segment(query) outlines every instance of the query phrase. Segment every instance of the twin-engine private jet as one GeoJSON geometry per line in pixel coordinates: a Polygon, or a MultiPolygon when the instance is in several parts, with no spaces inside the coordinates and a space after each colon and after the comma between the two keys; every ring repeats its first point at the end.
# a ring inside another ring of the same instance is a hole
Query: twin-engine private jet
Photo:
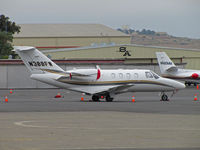
{"type": "Polygon", "coordinates": [[[172,61],[165,52],[156,52],[157,59],[160,69],[160,70],[162,77],[164,77],[172,79],[180,80],[184,81],[190,85],[190,83],[200,83],[200,70],[196,70],[184,69],[178,68],[172,61]]]}
{"type": "Polygon", "coordinates": [[[30,70],[31,74],[31,78],[57,87],[62,88],[73,91],[84,93],[88,95],[92,95],[92,101],[99,101],[100,97],[104,96],[107,102],[113,101],[113,97],[117,94],[128,92],[162,92],[161,100],[168,100],[168,96],[164,92],[172,91],[172,92],[185,88],[185,85],[177,81],[160,77],[152,71],[148,70],[137,70],[139,69],[131,70],[125,69],[111,70],[101,70],[98,65],[93,69],[77,69],[69,70],[65,71],[57,65],[42,53],[34,47],[22,46],[15,46],[14,49],[19,55],[28,69],[30,70]]]}

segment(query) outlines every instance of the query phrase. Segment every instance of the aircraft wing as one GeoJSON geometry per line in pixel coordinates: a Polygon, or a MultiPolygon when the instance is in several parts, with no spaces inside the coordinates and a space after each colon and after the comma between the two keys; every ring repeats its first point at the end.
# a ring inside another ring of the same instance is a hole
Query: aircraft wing
{"type": "Polygon", "coordinates": [[[87,86],[87,89],[86,86],[82,86],[71,88],[69,89],[71,90],[85,93],[92,94],[92,95],[95,94],[99,94],[107,92],[112,93],[122,93],[128,90],[128,88],[132,87],[133,86],[135,85],[133,84],[125,84],[121,85],[105,85],[91,86],[87,86]]]}

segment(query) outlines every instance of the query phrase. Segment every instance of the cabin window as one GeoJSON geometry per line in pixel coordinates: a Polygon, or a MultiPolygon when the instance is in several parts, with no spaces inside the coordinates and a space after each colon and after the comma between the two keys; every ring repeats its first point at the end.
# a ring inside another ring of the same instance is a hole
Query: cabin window
{"type": "Polygon", "coordinates": [[[138,73],[134,73],[134,78],[138,78],[139,77],[138,73]]]}
{"type": "Polygon", "coordinates": [[[149,72],[145,72],[146,78],[153,78],[153,75],[149,72]]]}
{"type": "Polygon", "coordinates": [[[111,76],[113,80],[115,77],[115,73],[112,73],[111,76]]]}
{"type": "Polygon", "coordinates": [[[123,74],[121,73],[119,73],[119,78],[122,79],[123,78],[123,74]]]}
{"type": "Polygon", "coordinates": [[[131,74],[130,73],[126,73],[126,78],[129,79],[131,78],[131,74]]]}

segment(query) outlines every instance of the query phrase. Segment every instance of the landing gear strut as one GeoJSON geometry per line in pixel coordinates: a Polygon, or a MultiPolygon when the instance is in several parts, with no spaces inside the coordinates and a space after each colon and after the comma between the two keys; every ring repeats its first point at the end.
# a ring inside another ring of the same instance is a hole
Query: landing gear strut
{"type": "Polygon", "coordinates": [[[106,95],[106,101],[108,102],[112,102],[113,100],[112,96],[111,98],[110,95],[106,95]]]}
{"type": "Polygon", "coordinates": [[[161,101],[169,101],[168,97],[164,92],[161,97],[161,101]]]}

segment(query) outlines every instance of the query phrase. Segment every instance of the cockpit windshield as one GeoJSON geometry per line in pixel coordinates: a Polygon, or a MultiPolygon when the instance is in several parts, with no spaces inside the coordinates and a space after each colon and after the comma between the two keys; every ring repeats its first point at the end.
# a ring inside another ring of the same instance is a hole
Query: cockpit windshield
{"type": "Polygon", "coordinates": [[[156,80],[157,79],[160,78],[158,77],[160,76],[155,73],[151,71],[151,72],[156,80]]]}
{"type": "Polygon", "coordinates": [[[153,78],[158,79],[159,77],[157,74],[151,71],[152,72],[145,72],[146,78],[153,78]]]}

